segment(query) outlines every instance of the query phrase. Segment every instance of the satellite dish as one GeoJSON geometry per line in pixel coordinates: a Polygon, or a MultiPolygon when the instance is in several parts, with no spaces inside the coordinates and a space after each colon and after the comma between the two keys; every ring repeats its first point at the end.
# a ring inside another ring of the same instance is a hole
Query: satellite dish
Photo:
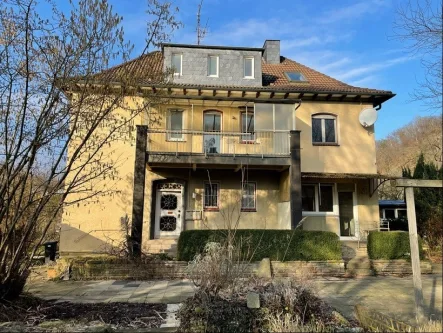
{"type": "Polygon", "coordinates": [[[369,127],[373,125],[376,121],[378,116],[377,111],[376,109],[372,108],[365,108],[360,112],[359,119],[360,124],[364,127],[369,127]]]}

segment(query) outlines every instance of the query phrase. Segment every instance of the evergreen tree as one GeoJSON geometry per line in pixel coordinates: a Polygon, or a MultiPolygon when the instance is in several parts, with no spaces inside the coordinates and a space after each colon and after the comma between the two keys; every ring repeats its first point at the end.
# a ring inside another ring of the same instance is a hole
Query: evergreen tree
{"type": "MultiPolygon", "coordinates": [[[[441,246],[443,239],[443,190],[440,188],[417,188],[414,190],[415,198],[415,205],[417,221],[417,226],[419,234],[427,240],[430,246],[441,246]]],[[[411,176],[411,170],[408,168],[403,168],[402,172],[403,177],[415,179],[443,180],[443,167],[438,168],[434,163],[425,161],[423,153],[419,155],[414,171],[411,176]]]]}

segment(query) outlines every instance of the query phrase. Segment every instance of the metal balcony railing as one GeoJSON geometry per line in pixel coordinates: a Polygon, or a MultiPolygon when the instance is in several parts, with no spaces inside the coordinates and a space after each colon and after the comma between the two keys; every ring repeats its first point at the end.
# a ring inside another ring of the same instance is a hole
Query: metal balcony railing
{"type": "Polygon", "coordinates": [[[184,153],[214,155],[245,155],[278,156],[289,155],[289,131],[256,131],[252,133],[226,132],[211,132],[184,130],[179,131],[159,129],[148,129],[148,151],[162,153],[184,153]]]}

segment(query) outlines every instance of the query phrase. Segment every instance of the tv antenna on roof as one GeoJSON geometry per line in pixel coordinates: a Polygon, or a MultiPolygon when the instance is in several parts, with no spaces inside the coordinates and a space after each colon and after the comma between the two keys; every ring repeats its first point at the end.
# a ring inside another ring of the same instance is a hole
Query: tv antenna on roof
{"type": "Polygon", "coordinates": [[[371,126],[376,122],[378,115],[377,110],[374,108],[366,108],[362,110],[359,115],[359,121],[362,126],[366,128],[371,126]]]}

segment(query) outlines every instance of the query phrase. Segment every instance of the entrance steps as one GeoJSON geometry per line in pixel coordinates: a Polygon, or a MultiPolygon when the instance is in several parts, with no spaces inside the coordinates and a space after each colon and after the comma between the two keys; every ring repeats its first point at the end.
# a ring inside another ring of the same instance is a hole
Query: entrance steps
{"type": "Polygon", "coordinates": [[[153,254],[155,254],[164,253],[176,258],[177,252],[177,243],[178,239],[176,238],[164,238],[160,239],[156,239],[148,240],[146,243],[145,248],[145,252],[153,254]]]}
{"type": "Polygon", "coordinates": [[[347,241],[349,242],[342,242],[342,256],[345,263],[346,271],[349,275],[354,276],[368,276],[373,275],[373,271],[371,268],[371,263],[368,256],[367,251],[366,243],[361,242],[359,248],[357,242],[347,241]]]}

